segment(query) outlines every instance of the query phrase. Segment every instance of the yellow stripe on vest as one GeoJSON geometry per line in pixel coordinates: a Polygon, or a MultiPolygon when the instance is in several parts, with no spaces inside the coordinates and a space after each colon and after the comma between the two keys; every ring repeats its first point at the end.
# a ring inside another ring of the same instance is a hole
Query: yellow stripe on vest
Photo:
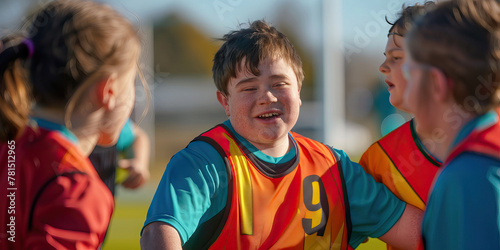
{"type": "Polygon", "coordinates": [[[240,225],[241,233],[247,235],[253,235],[253,212],[252,183],[250,175],[248,168],[248,164],[247,160],[236,143],[229,135],[225,134],[226,139],[230,142],[230,157],[234,164],[237,176],[238,194],[240,206],[240,214],[241,212],[240,221],[240,225]]]}

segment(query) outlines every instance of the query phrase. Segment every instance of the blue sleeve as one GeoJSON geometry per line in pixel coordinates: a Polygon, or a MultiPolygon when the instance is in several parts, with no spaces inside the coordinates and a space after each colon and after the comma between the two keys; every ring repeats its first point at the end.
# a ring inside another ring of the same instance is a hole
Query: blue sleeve
{"type": "Polygon", "coordinates": [[[456,158],[442,170],[437,179],[432,190],[424,216],[422,231],[426,249],[500,249],[500,219],[499,215],[500,207],[500,162],[487,157],[466,153],[456,158]]]}
{"type": "Polygon", "coordinates": [[[339,155],[346,186],[346,190],[350,208],[350,214],[352,226],[352,232],[349,243],[354,249],[364,240],[368,237],[372,237],[376,238],[385,234],[399,219],[403,213],[407,204],[400,200],[381,183],[376,182],[371,175],[367,174],[360,165],[351,161],[344,151],[339,150],[335,150],[339,155]]]}
{"type": "Polygon", "coordinates": [[[188,147],[180,151],[173,156],[166,168],[149,208],[143,228],[150,223],[158,221],[168,223],[178,231],[183,243],[184,244],[191,236],[199,225],[211,218],[223,209],[226,204],[228,188],[228,183],[226,167],[222,158],[214,148],[205,142],[197,141],[189,144],[188,147]]]}
{"type": "Polygon", "coordinates": [[[132,145],[136,137],[133,124],[131,120],[129,119],[128,119],[123,128],[120,134],[117,142],[116,145],[118,151],[121,152],[132,145]]]}

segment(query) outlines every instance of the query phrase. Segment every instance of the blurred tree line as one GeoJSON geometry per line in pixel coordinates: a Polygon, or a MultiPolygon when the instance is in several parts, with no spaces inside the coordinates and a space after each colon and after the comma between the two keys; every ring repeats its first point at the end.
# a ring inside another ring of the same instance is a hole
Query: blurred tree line
{"type": "MultiPolygon", "coordinates": [[[[212,61],[215,54],[222,42],[217,39],[220,37],[210,37],[206,33],[186,19],[180,13],[170,12],[162,18],[157,19],[154,23],[153,31],[154,37],[154,56],[155,74],[159,74],[164,76],[183,77],[207,77],[211,78],[212,61]]],[[[291,40],[302,59],[305,78],[302,91],[302,99],[306,101],[314,99],[314,89],[315,75],[312,54],[306,52],[296,34],[301,32],[287,26],[286,20],[282,20],[276,24],[272,23],[291,40]]],[[[232,30],[239,28],[235,27],[232,30]]]]}

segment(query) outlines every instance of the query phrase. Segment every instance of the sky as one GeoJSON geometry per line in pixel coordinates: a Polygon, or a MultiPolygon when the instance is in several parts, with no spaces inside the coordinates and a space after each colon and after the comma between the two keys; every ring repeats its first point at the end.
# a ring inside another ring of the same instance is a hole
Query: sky
{"type": "MultiPolygon", "coordinates": [[[[195,23],[210,35],[220,36],[229,31],[237,28],[239,24],[258,19],[265,19],[272,23],[276,20],[278,15],[285,15],[290,21],[301,32],[305,45],[311,47],[317,47],[321,41],[323,32],[321,23],[322,15],[323,1],[319,0],[255,0],[251,1],[237,0],[107,0],[97,0],[110,4],[129,18],[140,25],[148,23],[152,17],[159,16],[163,13],[175,10],[184,13],[185,18],[195,23]]],[[[333,19],[342,23],[342,33],[344,44],[348,49],[359,52],[370,52],[374,49],[384,46],[386,33],[389,26],[383,18],[387,15],[390,20],[400,10],[403,3],[423,2],[415,0],[408,1],[398,0],[344,0],[336,4],[342,8],[342,16],[333,19]]],[[[1,0],[0,5],[0,33],[10,29],[21,22],[25,12],[30,4],[47,2],[47,0],[1,0]]],[[[324,0],[328,1],[340,1],[338,0],[324,0]]]]}

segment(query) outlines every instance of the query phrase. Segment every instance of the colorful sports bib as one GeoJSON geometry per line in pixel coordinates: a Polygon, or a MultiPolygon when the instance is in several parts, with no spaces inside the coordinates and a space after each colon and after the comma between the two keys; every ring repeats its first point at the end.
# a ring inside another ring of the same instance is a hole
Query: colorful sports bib
{"type": "MultiPolygon", "coordinates": [[[[225,209],[221,215],[215,232],[203,232],[212,235],[203,242],[197,237],[193,237],[183,246],[198,248],[223,249],[351,249],[349,245],[350,221],[348,204],[341,167],[334,152],[322,144],[294,133],[292,135],[296,143],[297,156],[284,166],[261,161],[239,142],[229,129],[223,125],[218,125],[195,139],[205,141],[217,149],[226,163],[229,179],[229,198],[225,209]],[[284,171],[270,173],[269,169],[280,169],[284,171]]],[[[193,235],[200,235],[199,231],[193,235]]]]}

